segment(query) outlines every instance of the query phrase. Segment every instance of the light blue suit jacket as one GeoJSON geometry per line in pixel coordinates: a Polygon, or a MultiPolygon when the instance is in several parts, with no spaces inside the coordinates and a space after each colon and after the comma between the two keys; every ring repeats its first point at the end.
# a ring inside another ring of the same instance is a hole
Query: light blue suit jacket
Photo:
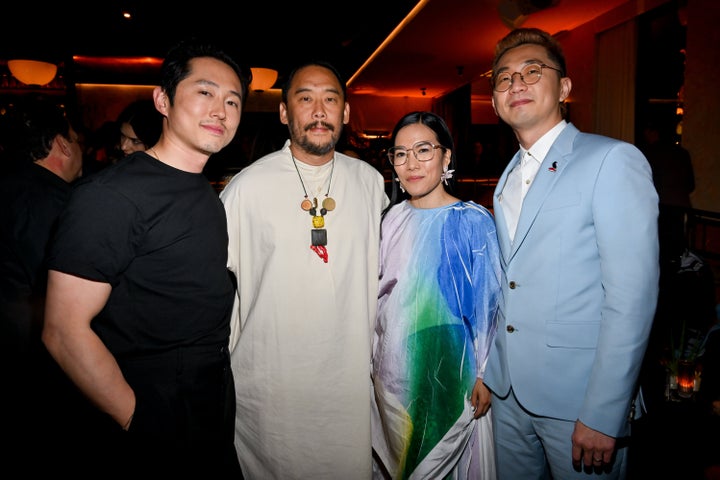
{"type": "Polygon", "coordinates": [[[544,160],[524,201],[514,241],[509,239],[502,194],[509,173],[521,159],[518,151],[499,179],[493,199],[503,270],[503,297],[497,333],[487,364],[484,381],[495,394],[504,397],[512,387],[520,403],[533,414],[573,421],[579,419],[589,427],[614,437],[627,435],[628,418],[656,307],[659,277],[657,217],[658,199],[648,162],[636,146],[607,137],[582,133],[570,123],[558,136],[544,160]]]}

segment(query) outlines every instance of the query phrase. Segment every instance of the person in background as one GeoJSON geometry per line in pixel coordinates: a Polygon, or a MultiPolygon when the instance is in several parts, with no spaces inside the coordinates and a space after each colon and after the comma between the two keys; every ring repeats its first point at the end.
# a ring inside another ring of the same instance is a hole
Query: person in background
{"type": "Polygon", "coordinates": [[[160,141],[149,150],[137,152],[78,183],[60,220],[50,253],[47,301],[42,338],[50,353],[79,388],[108,419],[95,440],[99,446],[93,455],[83,452],[87,462],[122,473],[143,472],[166,476],[242,477],[233,443],[234,415],[234,394],[228,347],[234,286],[227,268],[227,227],[225,213],[219,198],[201,171],[211,155],[223,149],[236,135],[251,76],[221,49],[194,38],[175,45],[166,56],[161,69],[160,85],[153,90],[154,105],[165,118],[160,141]]]}
{"type": "Polygon", "coordinates": [[[0,396],[0,405],[7,414],[0,432],[3,442],[3,461],[0,470],[11,476],[19,471],[41,473],[42,469],[62,459],[55,447],[42,454],[43,461],[38,461],[38,445],[52,437],[62,428],[66,428],[76,421],[69,398],[75,401],[80,398],[45,349],[41,341],[47,278],[46,251],[56,225],[57,219],[70,197],[72,185],[82,174],[82,149],[78,132],[82,130],[75,118],[49,99],[32,96],[21,99],[6,114],[3,120],[4,160],[6,169],[13,165],[12,172],[0,178],[0,375],[3,381],[3,392],[0,396]],[[74,418],[63,425],[63,420],[74,418]]]}
{"type": "Polygon", "coordinates": [[[117,123],[119,130],[119,147],[126,156],[137,151],[144,151],[152,147],[157,143],[162,132],[163,117],[155,107],[152,100],[147,100],[141,99],[133,102],[126,106],[117,118],[117,123]]]}
{"type": "Polygon", "coordinates": [[[503,172],[496,187],[493,202],[501,255],[503,300],[495,339],[487,364],[484,380],[493,393],[493,422],[498,478],[589,478],[584,470],[594,471],[602,478],[623,478],[627,468],[627,444],[631,420],[643,410],[637,381],[657,304],[659,276],[657,219],[658,201],[649,164],[640,151],[631,144],[603,136],[583,133],[564,119],[562,105],[572,88],[561,46],[549,33],[533,28],[519,28],[508,33],[496,46],[491,79],[493,108],[502,120],[512,127],[520,147],[503,172]]]}
{"type": "Polygon", "coordinates": [[[381,212],[388,202],[382,175],[369,164],[335,151],[343,126],[349,122],[350,106],[346,101],[345,83],[334,66],[323,62],[310,62],[293,69],[284,85],[279,109],[280,121],[287,126],[290,138],[281,149],[261,157],[235,175],[220,195],[227,212],[229,235],[229,268],[237,277],[237,295],[233,312],[232,362],[237,394],[236,446],[243,471],[251,479],[369,479],[372,471],[370,428],[370,366],[371,334],[376,312],[379,232],[381,212]]]}
{"type": "Polygon", "coordinates": [[[373,417],[373,446],[386,472],[377,478],[422,478],[495,479],[492,431],[489,408],[492,394],[482,382],[488,351],[495,334],[500,290],[500,259],[494,221],[489,210],[471,201],[461,201],[449,192],[455,164],[455,148],[452,136],[444,120],[432,112],[411,112],[400,119],[394,128],[388,158],[393,168],[394,190],[398,185],[410,198],[394,204],[383,217],[380,250],[380,282],[372,366],[376,406],[373,417]]]}
{"type": "Polygon", "coordinates": [[[692,208],[690,197],[695,188],[694,170],[689,152],[675,141],[675,134],[671,122],[652,120],[645,125],[643,132],[644,144],[641,148],[652,168],[654,183],[659,196],[659,229],[661,266],[671,266],[674,274],[679,268],[680,259],[688,246],[686,232],[686,211],[692,208]]]}

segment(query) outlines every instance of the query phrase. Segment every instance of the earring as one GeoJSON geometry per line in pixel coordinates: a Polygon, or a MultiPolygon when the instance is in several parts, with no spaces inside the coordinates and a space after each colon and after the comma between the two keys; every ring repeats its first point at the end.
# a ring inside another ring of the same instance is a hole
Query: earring
{"type": "Polygon", "coordinates": [[[446,165],[443,169],[443,173],[441,174],[440,178],[446,186],[447,184],[448,186],[448,179],[452,178],[453,176],[454,170],[448,170],[448,168],[446,165]]]}
{"type": "Polygon", "coordinates": [[[398,177],[395,177],[395,181],[399,183],[399,187],[402,192],[405,193],[405,190],[398,177]]]}

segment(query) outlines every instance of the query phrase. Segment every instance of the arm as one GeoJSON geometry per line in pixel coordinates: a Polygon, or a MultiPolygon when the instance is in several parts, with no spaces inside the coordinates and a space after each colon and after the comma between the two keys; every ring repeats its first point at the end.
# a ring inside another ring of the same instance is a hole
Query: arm
{"type": "Polygon", "coordinates": [[[135,407],[135,394],[124,378],[114,357],[90,326],[93,319],[103,308],[111,292],[111,286],[106,283],[91,281],[56,271],[50,269],[48,277],[48,286],[44,328],[42,334],[42,339],[50,353],[69,377],[89,399],[103,411],[109,414],[118,424],[127,430],[135,407]]]}
{"type": "Polygon", "coordinates": [[[494,338],[497,325],[497,316],[500,293],[500,254],[496,234],[496,229],[492,217],[489,217],[478,225],[478,231],[471,237],[481,240],[475,249],[476,256],[473,262],[473,281],[475,285],[475,315],[477,320],[476,345],[476,356],[478,377],[473,388],[471,399],[471,403],[475,409],[474,417],[478,418],[487,413],[491,402],[491,393],[482,380],[490,346],[494,338]]]}
{"type": "Polygon", "coordinates": [[[649,166],[638,150],[628,144],[618,144],[609,152],[597,180],[593,203],[593,212],[598,250],[601,261],[601,279],[605,295],[601,312],[601,322],[596,357],[583,405],[573,435],[573,460],[577,465],[581,460],[587,465],[592,465],[593,457],[608,462],[613,454],[617,433],[623,434],[631,401],[636,392],[636,384],[648,340],[657,301],[659,275],[657,221],[657,195],[653,185],[649,166]]]}

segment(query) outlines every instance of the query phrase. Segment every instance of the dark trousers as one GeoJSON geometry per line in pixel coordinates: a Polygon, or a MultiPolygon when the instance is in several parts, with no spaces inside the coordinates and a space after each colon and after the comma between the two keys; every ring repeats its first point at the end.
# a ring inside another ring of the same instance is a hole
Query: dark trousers
{"type": "Polygon", "coordinates": [[[136,393],[136,408],[129,432],[120,432],[121,450],[128,456],[124,459],[141,469],[129,473],[145,472],[165,475],[219,475],[232,474],[234,479],[242,477],[234,445],[235,398],[234,387],[227,346],[195,346],[178,348],[162,354],[122,361],[121,370],[136,393]]]}
{"type": "Polygon", "coordinates": [[[115,421],[95,408],[87,408],[62,419],[64,426],[38,439],[38,452],[51,450],[57,460],[48,464],[42,455],[46,473],[65,473],[77,478],[132,478],[139,475],[153,475],[159,478],[243,478],[234,446],[235,394],[227,347],[217,346],[179,347],[168,352],[129,359],[117,359],[123,374],[136,394],[136,408],[129,431],[124,431],[115,421]]]}

